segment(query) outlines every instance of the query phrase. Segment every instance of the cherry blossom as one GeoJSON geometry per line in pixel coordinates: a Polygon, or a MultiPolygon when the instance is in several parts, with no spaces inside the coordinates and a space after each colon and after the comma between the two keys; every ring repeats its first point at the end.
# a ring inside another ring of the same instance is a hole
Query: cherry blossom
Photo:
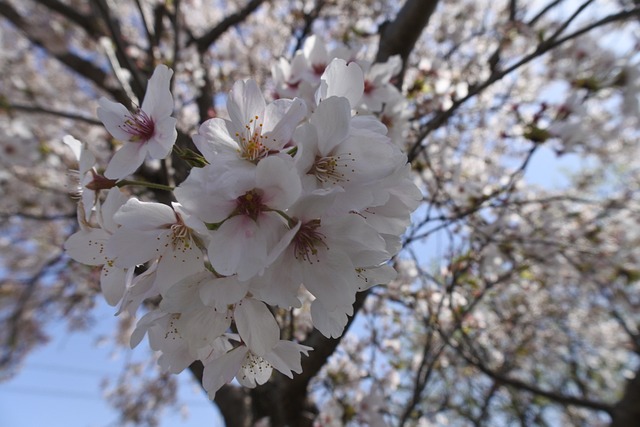
{"type": "Polygon", "coordinates": [[[105,98],[100,98],[100,106],[97,112],[98,116],[112,136],[125,144],[116,153],[105,170],[105,177],[113,179],[121,179],[133,173],[144,161],[148,155],[155,159],[163,159],[170,153],[177,136],[176,125],[176,119],[171,116],[173,109],[173,98],[169,90],[170,80],[173,73],[170,69],[163,65],[158,65],[149,81],[147,90],[141,107],[132,112],[128,111],[122,104],[115,103],[105,98]]]}

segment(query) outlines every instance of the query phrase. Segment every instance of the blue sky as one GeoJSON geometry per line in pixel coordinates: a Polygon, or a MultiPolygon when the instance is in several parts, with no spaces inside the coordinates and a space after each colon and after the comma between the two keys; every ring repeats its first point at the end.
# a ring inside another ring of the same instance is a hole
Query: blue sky
{"type": "MultiPolygon", "coordinates": [[[[68,332],[63,322],[56,322],[50,325],[51,342],[30,354],[18,375],[6,382],[0,383],[0,427],[116,427],[121,425],[116,411],[110,407],[102,395],[101,381],[108,377],[115,380],[121,372],[127,357],[132,356],[137,359],[145,355],[147,348],[146,340],[134,352],[120,351],[119,356],[113,357],[113,344],[96,345],[97,335],[113,333],[116,323],[113,308],[101,304],[96,310],[97,326],[86,332],[68,332]]],[[[191,378],[190,373],[186,372],[180,375],[181,400],[188,409],[189,416],[185,417],[174,409],[165,411],[161,417],[160,427],[223,426],[218,412],[191,378]]]]}

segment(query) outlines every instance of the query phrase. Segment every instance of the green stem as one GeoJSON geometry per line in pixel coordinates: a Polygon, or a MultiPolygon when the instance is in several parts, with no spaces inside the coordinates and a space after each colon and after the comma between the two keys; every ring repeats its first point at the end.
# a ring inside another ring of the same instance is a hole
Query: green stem
{"type": "Polygon", "coordinates": [[[128,185],[135,186],[141,186],[149,188],[162,190],[169,191],[173,191],[174,187],[164,185],[155,183],[142,181],[132,180],[121,180],[116,183],[117,187],[121,188],[128,185]]]}

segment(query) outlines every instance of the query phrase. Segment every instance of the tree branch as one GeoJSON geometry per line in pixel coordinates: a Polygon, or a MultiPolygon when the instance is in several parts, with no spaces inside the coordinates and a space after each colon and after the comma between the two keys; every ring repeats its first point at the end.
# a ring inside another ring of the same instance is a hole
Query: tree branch
{"type": "Polygon", "coordinates": [[[198,51],[202,53],[208,50],[211,45],[231,27],[240,23],[243,21],[261,5],[266,0],[251,0],[244,8],[237,12],[228,16],[208,32],[201,36],[201,37],[190,40],[189,44],[195,43],[198,49],[198,51]]]}
{"type": "Polygon", "coordinates": [[[397,84],[401,86],[408,58],[422,32],[436,8],[439,0],[407,0],[393,21],[383,23],[380,27],[380,37],[378,51],[375,62],[385,62],[392,56],[399,54],[402,59],[402,69],[398,78],[397,84]]]}

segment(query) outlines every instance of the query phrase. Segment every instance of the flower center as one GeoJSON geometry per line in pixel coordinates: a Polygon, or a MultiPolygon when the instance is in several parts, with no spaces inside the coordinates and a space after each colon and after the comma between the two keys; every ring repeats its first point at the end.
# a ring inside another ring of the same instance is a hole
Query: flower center
{"type": "Polygon", "coordinates": [[[303,224],[302,224],[293,240],[294,250],[294,255],[296,259],[309,262],[311,265],[315,262],[319,262],[318,253],[318,248],[322,246],[329,249],[324,240],[326,237],[317,229],[320,227],[321,223],[320,219],[315,219],[303,224]]]}
{"type": "Polygon", "coordinates": [[[237,215],[244,215],[249,217],[255,221],[257,221],[258,216],[265,210],[266,206],[262,202],[262,196],[258,191],[254,189],[237,198],[236,201],[236,209],[234,213],[237,215]]]}
{"type": "MultiPolygon", "coordinates": [[[[307,174],[314,175],[318,181],[323,183],[328,182],[334,184],[342,182],[349,182],[345,172],[348,172],[349,164],[356,161],[351,157],[351,153],[347,153],[347,155],[336,155],[332,156],[316,157],[313,165],[307,174]]],[[[356,171],[352,168],[350,170],[352,173],[356,171]]]]}
{"type": "Polygon", "coordinates": [[[139,108],[136,111],[126,116],[126,120],[120,128],[131,136],[130,141],[133,142],[147,142],[153,137],[155,130],[155,125],[151,117],[139,108]]]}
{"type": "Polygon", "coordinates": [[[369,80],[365,80],[364,85],[364,93],[368,95],[369,94],[376,88],[375,84],[369,80]]]}
{"type": "Polygon", "coordinates": [[[170,226],[171,235],[170,239],[172,247],[175,252],[179,247],[181,251],[184,252],[190,249],[192,244],[191,230],[184,222],[180,215],[176,211],[175,215],[177,220],[178,221],[170,226]]]}
{"type": "Polygon", "coordinates": [[[235,135],[240,146],[240,155],[242,158],[250,161],[256,163],[261,159],[267,156],[270,150],[262,143],[267,138],[262,133],[263,124],[258,122],[259,116],[256,116],[245,125],[245,130],[244,135],[237,131],[235,135]]]}

